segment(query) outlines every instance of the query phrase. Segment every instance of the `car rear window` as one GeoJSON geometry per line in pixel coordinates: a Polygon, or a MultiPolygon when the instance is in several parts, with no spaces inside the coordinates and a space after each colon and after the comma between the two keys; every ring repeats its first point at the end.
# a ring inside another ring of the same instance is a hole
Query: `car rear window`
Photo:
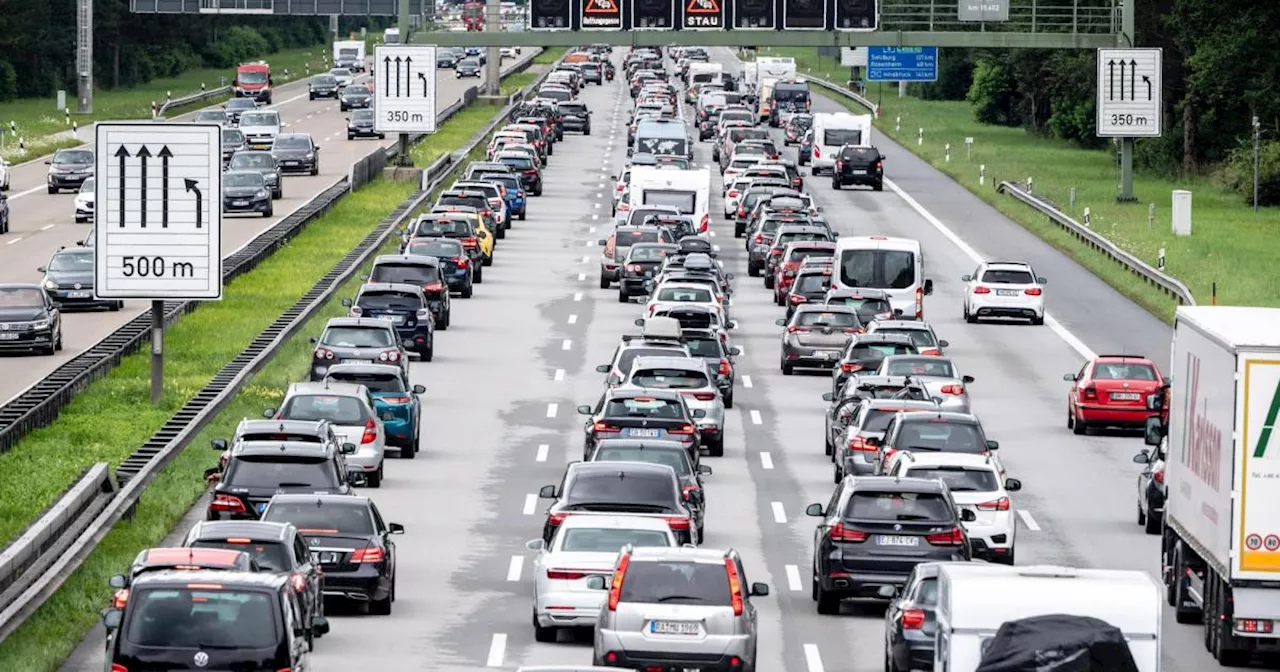
{"type": "Polygon", "coordinates": [[[793,262],[799,262],[809,258],[833,258],[834,254],[834,250],[828,249],[816,249],[799,248],[791,250],[786,261],[793,262]]]}
{"type": "Polygon", "coordinates": [[[1031,273],[1023,270],[993,269],[984,272],[981,282],[989,284],[1034,284],[1035,280],[1031,273]]]}
{"type": "Polygon", "coordinates": [[[937,345],[937,341],[935,336],[930,330],[919,329],[878,328],[875,333],[896,334],[900,334],[908,336],[914,344],[919,347],[933,347],[937,345]]]}
{"type": "Polygon", "coordinates": [[[669,287],[661,289],[656,298],[657,301],[669,302],[684,302],[707,303],[713,300],[712,293],[708,290],[699,288],[681,287],[677,288],[673,287],[669,287]]]}
{"type": "Polygon", "coordinates": [[[463,255],[464,251],[460,243],[454,241],[432,240],[410,241],[404,254],[412,255],[442,257],[459,257],[463,255]]]}
{"type": "Polygon", "coordinates": [[[261,569],[268,572],[275,572],[288,571],[292,567],[290,549],[278,541],[229,538],[214,540],[196,540],[190,544],[195,548],[205,548],[224,549],[245,552],[249,553],[261,569]]]}
{"type": "Polygon", "coordinates": [[[849,502],[845,518],[854,521],[951,521],[954,516],[944,496],[939,493],[860,491],[855,491],[849,502]]]}
{"type": "Polygon", "coordinates": [[[1146,364],[1116,363],[1101,362],[1095,365],[1092,378],[1096,380],[1119,380],[1156,381],[1158,377],[1153,367],[1146,364]]]}
{"type": "Polygon", "coordinates": [[[913,346],[908,346],[904,344],[888,343],[861,343],[853,347],[850,352],[851,356],[858,360],[873,359],[882,359],[886,356],[893,355],[904,355],[917,354],[917,349],[913,346]]]}
{"type": "Polygon", "coordinates": [[[637,371],[633,374],[630,383],[636,386],[645,388],[668,389],[695,389],[705,387],[709,384],[706,374],[701,371],[695,371],[684,369],[668,369],[656,368],[637,371]]]}
{"type": "Polygon", "coordinates": [[[940,480],[947,485],[952,492],[991,492],[999,489],[999,482],[996,473],[989,469],[971,469],[955,466],[937,466],[935,467],[914,467],[909,469],[906,476],[913,478],[923,478],[933,480],[940,480]]]}
{"type": "Polygon", "coordinates": [[[810,311],[799,314],[794,324],[798,326],[815,327],[828,327],[841,329],[846,328],[857,328],[860,324],[855,314],[840,312],[826,312],[810,311]]]}
{"type": "Polygon", "coordinates": [[[292,523],[302,534],[344,534],[366,536],[374,535],[374,528],[371,515],[367,507],[362,504],[340,504],[330,501],[320,506],[313,502],[298,502],[272,503],[264,513],[262,519],[266,521],[292,523]]]}
{"type": "Polygon", "coordinates": [[[952,452],[977,454],[987,452],[984,438],[976,424],[953,422],[921,421],[903,423],[895,439],[895,448],[902,450],[952,452]]]}
{"type": "Polygon", "coordinates": [[[325,457],[308,458],[297,455],[279,455],[245,455],[231,461],[223,480],[227,485],[240,488],[266,488],[299,487],[332,488],[338,486],[335,468],[325,457]]]}
{"type": "Polygon", "coordinates": [[[321,344],[335,347],[356,348],[385,348],[392,347],[394,343],[389,329],[361,327],[329,327],[325,332],[320,340],[321,344]]]}
{"type": "Polygon", "coordinates": [[[564,530],[560,550],[567,552],[596,552],[609,553],[618,552],[625,546],[630,545],[636,547],[671,547],[668,535],[660,531],[640,529],[598,528],[584,528],[568,528],[564,530]]]}
{"type": "Polygon", "coordinates": [[[824,129],[822,145],[830,147],[834,146],[853,145],[857,145],[861,144],[862,131],[857,129],[824,129]]]}
{"type": "Polygon", "coordinates": [[[594,457],[593,461],[600,462],[614,461],[619,462],[643,462],[670,466],[680,476],[690,475],[692,471],[687,455],[682,448],[670,450],[636,447],[606,447],[598,451],[594,457]]]}
{"type": "Polygon", "coordinates": [[[185,588],[143,589],[130,598],[128,607],[129,619],[125,627],[128,641],[142,647],[201,649],[263,649],[275,647],[282,637],[276,612],[278,600],[271,592],[191,589],[185,588]]]}
{"type": "Polygon", "coordinates": [[[655,561],[631,561],[628,566],[623,581],[620,594],[620,602],[675,604],[706,606],[727,606],[731,604],[727,572],[723,564],[701,563],[684,561],[659,562],[655,561]]]}
{"type": "Polygon", "coordinates": [[[281,417],[292,420],[327,420],[337,425],[362,425],[371,420],[364,405],[359,398],[336,395],[298,395],[290,398],[281,411],[281,417]]]}
{"type": "Polygon", "coordinates": [[[360,307],[374,309],[406,309],[417,310],[422,308],[422,300],[420,296],[404,292],[390,291],[366,291],[360,295],[356,303],[360,307]]]}
{"type": "Polygon", "coordinates": [[[563,501],[569,507],[595,504],[628,505],[666,509],[673,505],[677,496],[673,481],[665,475],[649,472],[625,471],[621,467],[617,470],[609,470],[586,474],[578,473],[568,485],[563,501]],[[619,473],[626,474],[620,477],[619,473]]]}
{"type": "Polygon", "coordinates": [[[877,318],[891,316],[893,310],[889,302],[883,299],[861,298],[849,297],[833,297],[827,300],[827,305],[841,305],[854,307],[860,319],[866,322],[870,322],[877,318]]]}
{"type": "Polygon", "coordinates": [[[522,156],[503,156],[499,158],[500,162],[517,169],[527,170],[535,168],[532,157],[522,156]]]}
{"type": "Polygon", "coordinates": [[[653,229],[633,229],[627,230],[620,230],[615,233],[615,248],[626,248],[639,243],[656,243],[661,241],[660,231],[653,229]]]}
{"type": "Polygon", "coordinates": [[[445,236],[451,234],[455,235],[470,236],[472,232],[471,224],[467,220],[459,218],[432,218],[434,219],[421,220],[415,225],[412,235],[422,237],[445,236]]]}
{"type": "Polygon", "coordinates": [[[919,357],[921,358],[901,359],[893,360],[883,375],[898,376],[918,375],[951,378],[957,377],[951,362],[937,357],[919,357]]]}
{"type": "Polygon", "coordinates": [[[821,291],[825,291],[830,288],[831,280],[831,274],[804,274],[798,278],[795,284],[795,293],[812,293],[821,291]]]}
{"type": "Polygon", "coordinates": [[[859,428],[861,432],[877,432],[882,433],[886,431],[890,422],[897,413],[902,412],[915,412],[919,409],[879,408],[867,409],[859,428]]]}
{"type": "Polygon", "coordinates": [[[710,337],[704,338],[687,338],[685,344],[689,349],[691,354],[696,357],[721,359],[724,354],[721,348],[721,344],[718,339],[710,337]]]}
{"type": "Polygon", "coordinates": [[[403,379],[396,375],[376,373],[333,372],[332,368],[326,378],[333,381],[364,385],[373,393],[392,393],[405,392],[406,388],[403,379]]]}
{"type": "Polygon", "coordinates": [[[619,418],[633,417],[637,418],[683,420],[684,416],[683,409],[677,401],[666,399],[647,397],[628,397],[609,400],[606,405],[604,417],[619,418]]]}

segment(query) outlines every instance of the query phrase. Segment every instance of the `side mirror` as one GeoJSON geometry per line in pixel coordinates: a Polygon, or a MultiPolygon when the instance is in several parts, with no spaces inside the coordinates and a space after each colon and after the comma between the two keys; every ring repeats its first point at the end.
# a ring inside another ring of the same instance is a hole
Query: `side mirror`
{"type": "Polygon", "coordinates": [[[318,344],[318,338],[314,337],[309,337],[308,341],[312,344],[318,344]]]}
{"type": "Polygon", "coordinates": [[[414,394],[422,394],[426,392],[426,387],[420,384],[416,384],[411,389],[414,394]]]}
{"type": "Polygon", "coordinates": [[[966,283],[972,281],[972,276],[968,274],[960,276],[961,281],[966,283]]]}
{"type": "Polygon", "coordinates": [[[999,445],[998,441],[990,440],[986,440],[985,444],[988,450],[995,450],[999,449],[999,445]]]}
{"type": "Polygon", "coordinates": [[[352,443],[343,443],[341,447],[341,453],[345,455],[355,454],[357,448],[356,444],[352,443]]]}
{"type": "Polygon", "coordinates": [[[626,151],[626,156],[630,157],[634,155],[634,150],[632,147],[628,147],[626,151]]]}
{"type": "Polygon", "coordinates": [[[698,467],[698,475],[713,475],[713,470],[709,465],[701,464],[698,467]]]}
{"type": "Polygon", "coordinates": [[[116,589],[122,589],[126,587],[126,578],[122,575],[111,576],[108,582],[109,586],[116,589]]]}
{"type": "Polygon", "coordinates": [[[823,212],[824,211],[824,207],[822,206],[817,206],[816,210],[819,212],[823,212]]]}
{"type": "Polygon", "coordinates": [[[586,585],[589,590],[605,590],[607,586],[606,577],[598,575],[594,575],[589,577],[588,577],[586,585]]]}
{"type": "Polygon", "coordinates": [[[635,326],[642,327],[644,326],[645,322],[644,318],[636,318],[633,323],[635,326]]]}
{"type": "Polygon", "coordinates": [[[388,530],[390,534],[404,534],[405,530],[404,525],[397,523],[388,523],[388,530]]]}
{"type": "Polygon", "coordinates": [[[602,364],[595,367],[595,371],[599,373],[608,373],[612,367],[607,364],[602,364]]]}
{"type": "Polygon", "coordinates": [[[326,617],[321,616],[317,616],[313,622],[313,628],[316,635],[321,636],[328,634],[330,631],[330,625],[326,617]]]}
{"type": "Polygon", "coordinates": [[[45,159],[43,163],[47,165],[51,165],[52,163],[52,161],[48,159],[45,159]]]}
{"type": "MultiPolygon", "coordinates": [[[[734,280],[736,276],[732,273],[726,273],[724,277],[725,277],[726,280],[734,280]]],[[[716,256],[713,252],[713,257],[716,256]]]]}
{"type": "Polygon", "coordinates": [[[823,507],[820,503],[815,503],[807,506],[805,512],[807,516],[816,517],[824,517],[825,513],[823,507]]]}
{"type": "Polygon", "coordinates": [[[941,348],[945,348],[950,346],[949,341],[945,340],[940,340],[939,339],[938,344],[941,348]]]}
{"type": "Polygon", "coordinates": [[[348,298],[344,298],[340,302],[342,306],[350,308],[354,305],[352,299],[348,298]]]}
{"type": "Polygon", "coordinates": [[[122,622],[123,610],[117,609],[111,609],[103,612],[102,620],[105,627],[109,630],[114,630],[119,628],[122,622]]]}
{"type": "Polygon", "coordinates": [[[577,414],[589,416],[592,415],[593,410],[591,406],[587,405],[580,405],[576,407],[577,414]]]}
{"type": "Polygon", "coordinates": [[[696,419],[701,419],[706,417],[706,411],[702,409],[693,409],[691,412],[691,416],[696,419]]]}
{"type": "Polygon", "coordinates": [[[1148,464],[1153,461],[1149,451],[1144,449],[1137,454],[1133,456],[1132,461],[1136,464],[1148,464]]]}
{"type": "Polygon", "coordinates": [[[1037,283],[1042,285],[1047,284],[1047,279],[1043,277],[1037,277],[1036,279],[1037,283]]]}
{"type": "Polygon", "coordinates": [[[597,243],[598,246],[606,246],[607,244],[607,240],[605,239],[599,239],[597,243]]]}
{"type": "Polygon", "coordinates": [[[728,329],[736,329],[738,325],[738,324],[735,320],[731,320],[727,322],[726,327],[728,329]]]}
{"type": "Polygon", "coordinates": [[[364,474],[359,472],[348,472],[347,477],[347,483],[352,486],[359,487],[366,486],[367,480],[364,474]]]}
{"type": "Polygon", "coordinates": [[[1069,382],[1074,382],[1078,380],[1077,375],[1069,373],[1063,375],[1063,380],[1069,382]]]}
{"type": "Polygon", "coordinates": [[[835,398],[834,394],[830,392],[827,392],[822,394],[822,399],[827,402],[832,402],[835,398]]]}
{"type": "Polygon", "coordinates": [[[964,384],[970,384],[975,381],[974,376],[964,375],[961,379],[964,384]]]}
{"type": "Polygon", "coordinates": [[[877,594],[880,598],[891,600],[898,596],[899,590],[896,586],[890,585],[884,585],[879,587],[877,594]]]}
{"type": "Polygon", "coordinates": [[[220,474],[221,470],[215,467],[216,468],[212,468],[204,470],[203,475],[204,479],[207,481],[216,476],[220,474]]]}
{"type": "Polygon", "coordinates": [[[269,419],[273,418],[276,413],[276,409],[268,408],[263,410],[263,417],[269,419]]]}
{"type": "Polygon", "coordinates": [[[832,234],[833,238],[838,238],[840,235],[841,234],[837,231],[833,231],[832,234]]]}
{"type": "Polygon", "coordinates": [[[537,539],[533,539],[526,542],[525,546],[527,550],[538,552],[543,550],[546,546],[546,544],[543,539],[539,538],[537,539]]]}
{"type": "Polygon", "coordinates": [[[226,439],[215,439],[210,442],[213,449],[221,451],[225,451],[228,446],[226,439]]]}
{"type": "Polygon", "coordinates": [[[896,317],[900,317],[904,314],[903,313],[902,309],[893,309],[893,315],[896,317]]]}
{"type": "Polygon", "coordinates": [[[557,495],[556,492],[557,489],[555,485],[545,485],[539,491],[539,497],[543,499],[555,499],[557,495]]]}
{"type": "Polygon", "coordinates": [[[1164,436],[1164,430],[1160,418],[1156,417],[1150,417],[1145,421],[1144,428],[1144,444],[1152,446],[1159,446],[1164,436]]]}
{"type": "Polygon", "coordinates": [[[778,326],[786,326],[787,322],[785,318],[779,318],[775,320],[775,324],[778,326]]]}
{"type": "Polygon", "coordinates": [[[366,281],[370,279],[370,275],[368,274],[361,274],[360,277],[361,280],[366,280],[366,281]]]}
{"type": "Polygon", "coordinates": [[[733,356],[737,356],[741,355],[741,348],[736,346],[729,349],[729,354],[733,356]]]}
{"type": "Polygon", "coordinates": [[[931,295],[933,292],[933,281],[930,279],[926,279],[924,283],[923,290],[923,295],[931,295]]]}
{"type": "Polygon", "coordinates": [[[769,595],[769,588],[767,584],[761,583],[752,583],[750,589],[749,596],[754,597],[763,597],[769,595]]]}
{"type": "Polygon", "coordinates": [[[43,273],[47,272],[47,267],[43,266],[41,266],[37,268],[37,272],[43,273]]]}
{"type": "Polygon", "coordinates": [[[977,520],[976,514],[974,511],[967,509],[961,509],[959,518],[963,522],[973,522],[977,520]]]}
{"type": "Polygon", "coordinates": [[[1005,489],[1010,492],[1016,492],[1022,490],[1022,484],[1020,480],[1014,478],[1010,478],[1005,480],[1005,489]]]}

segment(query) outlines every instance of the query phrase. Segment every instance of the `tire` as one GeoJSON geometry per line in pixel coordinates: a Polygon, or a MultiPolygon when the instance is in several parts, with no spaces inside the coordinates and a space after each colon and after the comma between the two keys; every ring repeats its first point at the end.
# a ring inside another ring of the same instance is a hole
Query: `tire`
{"type": "Polygon", "coordinates": [[[731,393],[723,398],[723,404],[726,409],[732,409],[734,405],[734,396],[731,391],[731,393]]]}
{"type": "Polygon", "coordinates": [[[840,600],[839,596],[830,594],[822,588],[820,584],[815,581],[815,590],[817,605],[817,613],[824,615],[839,615],[840,607],[840,600]]]}
{"type": "Polygon", "coordinates": [[[506,227],[499,226],[495,234],[496,239],[505,239],[506,235],[506,227]]]}
{"type": "Polygon", "coordinates": [[[878,181],[873,186],[873,190],[877,192],[883,192],[883,181],[878,181]]]}
{"type": "Polygon", "coordinates": [[[607,289],[611,287],[611,282],[602,272],[599,281],[599,285],[600,289],[607,289]]]}
{"type": "Polygon", "coordinates": [[[392,614],[392,607],[394,588],[388,590],[388,595],[382,600],[373,600],[370,602],[369,609],[371,615],[388,616],[392,614]]]}
{"type": "Polygon", "coordinates": [[[519,213],[518,218],[521,222],[526,220],[526,212],[523,211],[519,213]]]}
{"type": "Polygon", "coordinates": [[[61,331],[59,328],[59,332],[54,346],[54,352],[63,350],[63,340],[61,331]]]}
{"type": "Polygon", "coordinates": [[[832,456],[834,452],[834,447],[830,440],[829,434],[824,440],[824,454],[828,456],[832,456]]]}
{"type": "Polygon", "coordinates": [[[347,140],[350,141],[354,139],[354,135],[350,133],[348,133],[347,136],[347,140]]]}
{"type": "Polygon", "coordinates": [[[837,191],[841,190],[842,184],[839,180],[833,178],[832,183],[832,189],[837,191]]]}
{"type": "Polygon", "coordinates": [[[283,198],[283,193],[282,188],[273,192],[272,197],[273,200],[278,200],[283,198]]]}
{"type": "Polygon", "coordinates": [[[724,454],[724,440],[722,436],[721,438],[712,443],[708,444],[708,452],[711,457],[722,457],[724,454]]]}
{"type": "Polygon", "coordinates": [[[1039,316],[1041,317],[1032,318],[1030,321],[1031,324],[1035,326],[1039,326],[1044,324],[1044,316],[1039,316]]]}
{"type": "Polygon", "coordinates": [[[420,351],[420,355],[423,362],[431,362],[434,357],[434,340],[432,336],[432,339],[424,349],[420,351]]]}
{"type": "Polygon", "coordinates": [[[1174,600],[1175,620],[1181,624],[1200,624],[1203,620],[1203,612],[1194,608],[1187,608],[1182,606],[1187,600],[1185,593],[1186,589],[1185,582],[1185,566],[1181,559],[1181,551],[1175,550],[1172,570],[1174,578],[1174,600]]]}
{"type": "Polygon", "coordinates": [[[58,188],[51,186],[47,187],[48,194],[56,194],[59,192],[58,188]]]}
{"type": "Polygon", "coordinates": [[[437,329],[442,331],[446,331],[449,327],[451,322],[451,310],[447,310],[443,318],[437,325],[437,329]]]}
{"type": "Polygon", "coordinates": [[[766,273],[763,278],[765,289],[773,289],[775,284],[775,279],[773,275],[766,273]]]}
{"type": "Polygon", "coordinates": [[[760,269],[755,265],[748,261],[748,265],[747,269],[749,277],[759,277],[761,274],[760,269]]]}
{"type": "Polygon", "coordinates": [[[491,266],[494,262],[492,253],[489,255],[482,257],[482,266],[491,266]]]}
{"type": "Polygon", "coordinates": [[[535,191],[534,190],[533,195],[536,197],[541,197],[543,192],[542,187],[540,184],[535,191]]]}
{"type": "Polygon", "coordinates": [[[618,295],[618,303],[630,303],[630,298],[628,294],[624,292],[620,288],[618,295]]]}
{"type": "Polygon", "coordinates": [[[273,208],[269,207],[267,210],[262,213],[262,214],[264,218],[269,218],[274,216],[273,213],[273,208]]]}
{"type": "Polygon", "coordinates": [[[1088,427],[1086,422],[1081,418],[1075,417],[1074,413],[1072,413],[1072,430],[1074,435],[1086,435],[1088,427]]]}
{"type": "Polygon", "coordinates": [[[309,174],[312,176],[318,176],[320,171],[318,161],[311,169],[309,174]]]}
{"type": "Polygon", "coordinates": [[[399,456],[402,459],[415,459],[417,453],[420,445],[420,436],[415,435],[407,447],[402,445],[399,456]]]}
{"type": "Polygon", "coordinates": [[[1156,535],[1161,533],[1162,516],[1147,514],[1144,516],[1146,521],[1141,521],[1144,526],[1144,532],[1149,535],[1156,535]]]}
{"type": "Polygon", "coordinates": [[[373,488],[380,488],[383,477],[383,469],[381,464],[376,471],[366,475],[368,487],[373,488]]]}
{"type": "Polygon", "coordinates": [[[469,282],[463,289],[460,294],[462,299],[468,299],[472,298],[473,294],[473,284],[469,282]]]}
{"type": "Polygon", "coordinates": [[[1147,517],[1145,513],[1142,508],[1140,502],[1137,506],[1137,523],[1140,525],[1145,526],[1147,521],[1147,517]]]}
{"type": "Polygon", "coordinates": [[[791,365],[785,363],[781,363],[780,367],[782,374],[786,376],[790,376],[794,374],[794,367],[791,365]]]}
{"type": "Polygon", "coordinates": [[[476,284],[483,284],[483,264],[476,269],[473,278],[473,282],[476,284]]]}
{"type": "Polygon", "coordinates": [[[553,643],[557,641],[559,629],[551,627],[543,627],[538,623],[536,613],[532,619],[532,623],[534,631],[535,641],[542,643],[553,643]]]}
{"type": "Polygon", "coordinates": [[[123,301],[116,301],[110,305],[108,309],[113,312],[117,312],[123,308],[123,301]]]}

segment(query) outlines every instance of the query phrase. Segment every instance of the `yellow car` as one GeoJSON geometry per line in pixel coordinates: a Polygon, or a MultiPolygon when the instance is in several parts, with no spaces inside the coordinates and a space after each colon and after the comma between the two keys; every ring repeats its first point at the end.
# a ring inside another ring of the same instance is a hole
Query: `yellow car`
{"type": "MultiPolygon", "coordinates": [[[[446,212],[463,214],[471,225],[474,236],[461,241],[469,256],[473,262],[479,260],[483,266],[492,266],[496,241],[491,228],[497,222],[487,222],[485,217],[478,213],[474,208],[466,206],[436,206],[431,212],[446,212]]],[[[477,268],[476,281],[481,283],[482,272],[477,268]]]]}

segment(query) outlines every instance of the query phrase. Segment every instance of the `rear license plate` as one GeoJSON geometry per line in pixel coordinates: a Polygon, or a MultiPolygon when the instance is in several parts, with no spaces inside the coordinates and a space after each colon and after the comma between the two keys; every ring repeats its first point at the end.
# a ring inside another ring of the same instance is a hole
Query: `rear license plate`
{"type": "Polygon", "coordinates": [[[86,299],[90,297],[90,293],[85,291],[73,291],[67,293],[67,298],[78,299],[86,299]]]}
{"type": "Polygon", "coordinates": [[[267,505],[266,503],[258,503],[255,508],[258,513],[262,513],[265,509],[267,505]]]}
{"type": "Polygon", "coordinates": [[[9,332],[5,333],[0,331],[0,341],[7,341],[18,340],[20,334],[9,332]]]}
{"type": "Polygon", "coordinates": [[[234,202],[233,200],[232,205],[236,207],[244,207],[248,205],[248,201],[239,200],[234,202]]]}
{"type": "Polygon", "coordinates": [[[839,358],[842,353],[833,351],[829,351],[822,354],[826,358],[824,359],[833,360],[839,358]]]}
{"type": "Polygon", "coordinates": [[[405,318],[401,315],[381,315],[380,319],[390,322],[394,324],[400,324],[404,322],[405,318]]]}
{"type": "Polygon", "coordinates": [[[644,429],[632,428],[627,431],[629,436],[648,438],[655,438],[659,436],[659,430],[655,429],[644,429]]]}
{"type": "Polygon", "coordinates": [[[693,622],[656,621],[651,621],[650,628],[650,632],[654,634],[685,635],[698,635],[700,631],[699,623],[693,622]]]}
{"type": "Polygon", "coordinates": [[[1136,401],[1140,399],[1140,394],[1136,393],[1112,393],[1110,396],[1112,400],[1121,401],[1136,401]]]}
{"type": "Polygon", "coordinates": [[[347,359],[342,361],[344,363],[361,364],[372,364],[374,360],[368,359],[347,359]]]}
{"type": "Polygon", "coordinates": [[[857,175],[866,175],[868,171],[864,170],[851,170],[852,174],[857,175]]]}
{"type": "Polygon", "coordinates": [[[877,538],[877,544],[883,546],[918,546],[919,538],[912,536],[903,536],[879,535],[877,538]]]}
{"type": "Polygon", "coordinates": [[[289,166],[295,166],[299,165],[299,161],[286,161],[285,160],[284,165],[289,166]]]}
{"type": "Polygon", "coordinates": [[[997,296],[1017,296],[1018,292],[1015,290],[1007,290],[1001,289],[997,291],[997,296]]]}

